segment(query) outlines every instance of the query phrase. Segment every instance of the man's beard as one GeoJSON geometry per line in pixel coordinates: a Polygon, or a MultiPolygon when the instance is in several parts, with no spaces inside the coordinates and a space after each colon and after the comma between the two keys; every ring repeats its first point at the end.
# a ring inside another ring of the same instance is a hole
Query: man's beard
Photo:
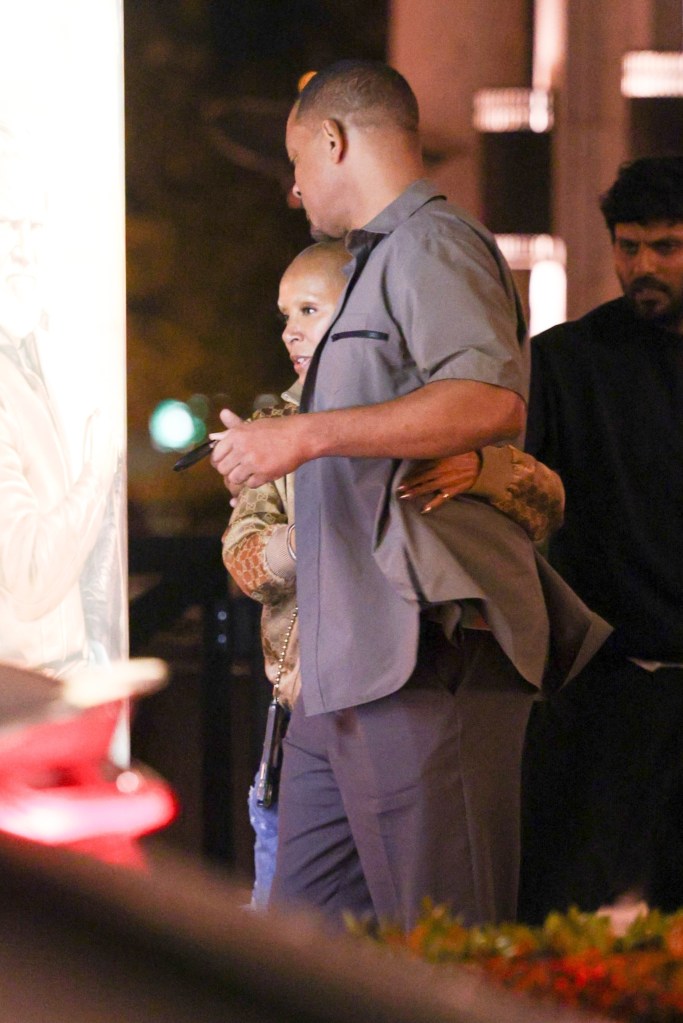
{"type": "Polygon", "coordinates": [[[632,311],[637,318],[665,329],[680,332],[683,325],[683,294],[675,295],[668,286],[656,278],[652,277],[641,277],[633,281],[624,291],[625,298],[632,311]],[[647,290],[647,295],[643,294],[647,290]]]}

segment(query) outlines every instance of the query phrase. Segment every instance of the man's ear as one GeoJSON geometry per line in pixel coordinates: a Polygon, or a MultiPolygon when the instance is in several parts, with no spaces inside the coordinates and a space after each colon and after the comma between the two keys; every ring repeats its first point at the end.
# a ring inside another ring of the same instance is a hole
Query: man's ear
{"type": "Polygon", "coordinates": [[[340,161],[346,150],[346,136],[343,127],[340,122],[334,119],[325,119],[322,123],[322,128],[326,149],[329,157],[336,163],[340,161]]]}

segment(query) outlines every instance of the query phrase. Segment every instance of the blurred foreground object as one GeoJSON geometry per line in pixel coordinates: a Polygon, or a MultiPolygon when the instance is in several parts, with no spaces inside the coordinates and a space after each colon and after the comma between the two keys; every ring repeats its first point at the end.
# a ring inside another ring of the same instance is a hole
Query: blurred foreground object
{"type": "Polygon", "coordinates": [[[154,691],[166,683],[167,670],[162,660],[143,658],[118,662],[106,667],[88,666],[61,680],[8,664],[0,664],[0,830],[41,844],[69,846],[104,860],[136,866],[142,863],[135,839],[168,824],[176,814],[175,799],[166,783],[140,764],[122,770],[112,762],[109,752],[124,701],[154,691]]]}
{"type": "Polygon", "coordinates": [[[598,1018],[552,1004],[538,1003],[494,985],[489,978],[456,965],[441,969],[344,934],[331,938],[308,913],[254,913],[244,908],[244,890],[235,888],[224,875],[159,848],[149,848],[149,871],[124,870],[56,848],[20,842],[0,833],[0,931],[9,938],[0,943],[1,1023],[132,1023],[383,1023],[587,1023],[598,1018]]]}

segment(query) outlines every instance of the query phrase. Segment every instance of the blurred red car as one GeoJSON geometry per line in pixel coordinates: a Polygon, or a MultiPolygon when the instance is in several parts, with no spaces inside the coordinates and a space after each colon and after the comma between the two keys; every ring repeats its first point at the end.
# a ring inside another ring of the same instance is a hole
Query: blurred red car
{"type": "Polygon", "coordinates": [[[128,700],[163,684],[166,675],[164,663],[146,659],[103,668],[86,668],[72,679],[60,680],[8,664],[0,664],[0,831],[47,845],[67,846],[110,862],[139,866],[145,865],[136,840],[141,836],[166,826],[178,812],[175,797],[167,784],[143,765],[119,766],[111,756],[115,733],[127,711],[128,700]]]}

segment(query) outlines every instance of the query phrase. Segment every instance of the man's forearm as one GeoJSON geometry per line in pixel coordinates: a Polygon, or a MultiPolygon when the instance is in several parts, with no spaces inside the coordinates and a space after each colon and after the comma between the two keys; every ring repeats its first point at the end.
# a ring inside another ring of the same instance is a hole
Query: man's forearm
{"type": "Polygon", "coordinates": [[[301,431],[302,446],[306,453],[304,460],[326,456],[367,457],[384,457],[412,459],[434,458],[457,454],[516,437],[524,430],[525,406],[521,397],[510,390],[475,381],[436,381],[406,396],[381,404],[316,413],[301,417],[297,424],[301,431]]]}
{"type": "Polygon", "coordinates": [[[413,459],[435,458],[466,452],[500,441],[517,439],[524,427],[525,407],[522,398],[513,391],[488,384],[464,380],[444,380],[429,384],[409,394],[384,403],[275,419],[261,419],[246,423],[228,409],[220,412],[226,431],[211,436],[215,441],[210,460],[234,496],[244,484],[255,487],[293,471],[304,463],[320,457],[331,456],[413,459]]]}

